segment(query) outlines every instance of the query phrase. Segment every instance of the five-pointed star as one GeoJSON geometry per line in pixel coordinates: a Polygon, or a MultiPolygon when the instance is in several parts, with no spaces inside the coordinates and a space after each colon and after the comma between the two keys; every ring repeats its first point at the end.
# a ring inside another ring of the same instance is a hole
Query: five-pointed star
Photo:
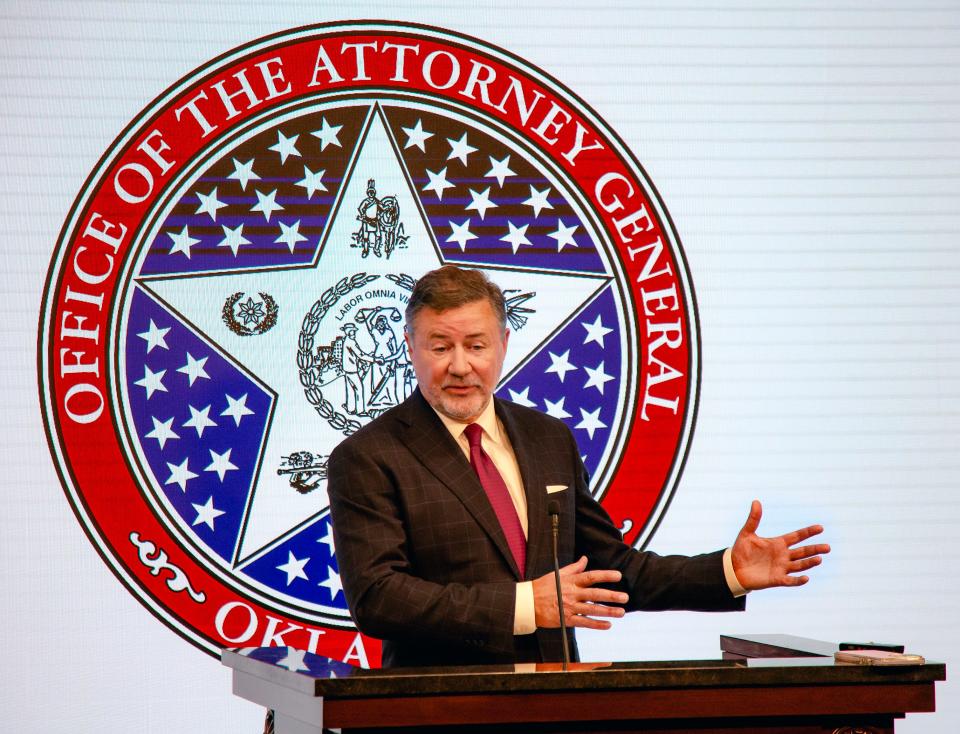
{"type": "Polygon", "coordinates": [[[342,147],[338,137],[339,133],[343,126],[342,125],[330,126],[325,117],[321,119],[321,129],[311,132],[311,135],[319,139],[321,153],[329,144],[338,147],[342,147]]]}
{"type": "Polygon", "coordinates": [[[148,438],[153,438],[158,440],[160,448],[163,449],[167,441],[171,439],[178,439],[179,437],[172,429],[173,417],[164,422],[159,421],[156,417],[150,416],[153,423],[153,430],[144,435],[148,438]]]}
{"type": "Polygon", "coordinates": [[[224,452],[221,455],[209,448],[211,462],[208,466],[204,468],[204,471],[209,471],[216,472],[222,483],[225,476],[228,471],[238,470],[238,467],[230,461],[230,456],[232,452],[232,448],[229,448],[224,452]]]}
{"type": "Polygon", "coordinates": [[[322,179],[325,174],[325,168],[316,172],[311,171],[307,166],[304,166],[304,178],[294,184],[305,189],[307,198],[310,199],[317,192],[327,192],[327,187],[323,184],[322,179]]]}
{"type": "Polygon", "coordinates": [[[209,427],[216,427],[217,424],[208,416],[212,406],[208,405],[201,410],[195,409],[192,405],[188,405],[191,415],[189,419],[183,423],[183,427],[191,427],[195,429],[199,438],[202,437],[204,430],[209,427]]]}
{"type": "Polygon", "coordinates": [[[604,393],[604,387],[606,382],[614,379],[614,376],[604,373],[604,361],[601,361],[595,368],[583,367],[589,376],[584,385],[584,389],[591,387],[595,387],[599,391],[601,395],[604,393]]]}
{"type": "Polygon", "coordinates": [[[468,157],[472,152],[476,152],[478,149],[468,144],[467,139],[467,134],[465,131],[460,139],[455,141],[451,138],[447,138],[451,150],[446,160],[458,159],[465,167],[468,163],[468,157]]]}
{"type": "Polygon", "coordinates": [[[331,556],[335,554],[334,539],[332,528],[332,524],[328,522],[327,525],[327,532],[325,536],[317,539],[317,543],[322,543],[327,545],[331,556]]]}
{"type": "Polygon", "coordinates": [[[474,210],[478,212],[482,221],[488,209],[498,207],[496,203],[491,202],[489,198],[491,187],[488,187],[482,192],[472,189],[468,190],[472,200],[470,204],[465,207],[466,210],[474,210]]]}
{"type": "Polygon", "coordinates": [[[281,164],[285,163],[289,156],[301,157],[301,153],[297,150],[296,145],[299,135],[295,135],[288,139],[282,132],[277,130],[278,142],[267,149],[276,152],[280,155],[281,164]]]}
{"type": "Polygon", "coordinates": [[[199,359],[194,359],[188,351],[186,354],[187,361],[185,365],[177,369],[177,372],[187,375],[189,382],[191,387],[197,379],[210,379],[204,368],[206,362],[209,357],[203,357],[199,359]]]}
{"type": "Polygon", "coordinates": [[[456,242],[460,247],[461,251],[465,251],[467,242],[478,237],[470,231],[470,220],[469,218],[459,225],[450,220],[450,225],[453,233],[447,238],[446,242],[456,242]]]}
{"type": "Polygon", "coordinates": [[[416,147],[425,153],[425,144],[426,140],[433,136],[433,133],[424,131],[422,127],[422,119],[418,119],[414,127],[401,129],[407,136],[407,140],[404,149],[412,147],[416,147]]]}
{"type": "Polygon", "coordinates": [[[248,396],[245,392],[240,398],[234,398],[229,395],[225,396],[228,404],[227,408],[221,412],[220,416],[228,416],[233,418],[238,428],[242,419],[245,415],[254,415],[254,411],[246,407],[246,401],[248,396]]]}
{"type": "Polygon", "coordinates": [[[147,344],[147,353],[149,354],[153,348],[158,346],[164,349],[168,349],[165,339],[166,334],[170,331],[170,327],[161,329],[157,327],[154,321],[150,319],[148,330],[137,334],[137,336],[145,340],[147,344]]]}
{"type": "Polygon", "coordinates": [[[285,657],[276,664],[282,666],[295,673],[300,672],[309,672],[310,668],[305,664],[305,657],[307,651],[298,649],[291,647],[287,647],[287,653],[285,657]]]}
{"type": "Polygon", "coordinates": [[[183,230],[179,233],[167,233],[173,242],[173,245],[169,251],[169,254],[172,255],[178,252],[184,254],[189,260],[191,256],[191,246],[198,244],[201,240],[193,238],[189,235],[188,226],[184,226],[183,230]]]}
{"type": "Polygon", "coordinates": [[[278,222],[282,233],[275,240],[276,243],[283,243],[287,245],[291,253],[294,253],[295,247],[298,242],[307,241],[307,237],[299,234],[299,228],[301,220],[298,220],[291,225],[288,225],[282,222],[278,222]]]}
{"type": "Polygon", "coordinates": [[[247,183],[251,180],[260,180],[260,176],[256,174],[253,170],[254,159],[252,157],[249,161],[242,163],[235,158],[231,158],[234,166],[234,172],[228,175],[227,178],[239,181],[241,189],[245,191],[247,183]]]}
{"type": "Polygon", "coordinates": [[[521,227],[516,227],[510,220],[507,223],[509,229],[509,233],[499,239],[510,244],[515,255],[521,245],[532,245],[532,242],[527,238],[526,234],[529,224],[525,224],[521,227]]]}
{"type": "Polygon", "coordinates": [[[530,387],[526,386],[523,391],[519,392],[510,389],[508,390],[511,396],[511,400],[517,404],[533,408],[537,404],[529,399],[529,393],[530,387]]]}
{"type": "Polygon", "coordinates": [[[212,494],[203,505],[195,503],[191,503],[197,513],[196,519],[192,522],[192,527],[202,523],[207,525],[211,530],[215,530],[214,523],[216,518],[225,514],[225,511],[214,508],[212,494]]]}
{"type": "Polygon", "coordinates": [[[282,210],[285,208],[275,201],[277,193],[277,189],[275,189],[266,195],[257,190],[254,191],[258,199],[258,203],[252,206],[250,211],[259,211],[263,213],[266,221],[269,221],[273,212],[282,210]]]}
{"type": "Polygon", "coordinates": [[[546,235],[555,239],[557,243],[557,251],[560,252],[565,246],[570,245],[574,247],[579,247],[574,239],[573,234],[579,229],[579,225],[573,225],[568,227],[561,222],[558,218],[557,229],[555,232],[549,233],[546,235]]]}
{"type": "Polygon", "coordinates": [[[155,373],[150,370],[149,366],[145,366],[145,376],[133,384],[146,388],[146,396],[148,400],[155,391],[167,392],[167,388],[163,385],[162,380],[166,370],[161,370],[155,373]]]}
{"type": "Polygon", "coordinates": [[[335,600],[338,593],[342,593],[343,588],[340,574],[331,567],[328,567],[329,576],[326,580],[319,583],[318,586],[325,587],[329,590],[330,596],[332,601],[335,600]]]}
{"type": "Polygon", "coordinates": [[[226,225],[221,225],[224,236],[223,240],[216,245],[219,247],[229,247],[233,253],[234,257],[238,255],[238,250],[241,245],[247,245],[252,244],[250,240],[243,236],[243,230],[244,224],[242,223],[232,229],[226,225]]]}
{"type": "Polygon", "coordinates": [[[447,181],[447,167],[444,167],[440,172],[433,172],[427,169],[426,173],[429,179],[429,183],[423,187],[422,191],[434,191],[439,199],[437,200],[442,200],[444,190],[455,187],[455,185],[447,181]]]}
{"type": "Polygon", "coordinates": [[[565,395],[558,400],[559,401],[554,402],[544,398],[544,404],[546,408],[546,413],[551,416],[561,420],[572,416],[564,409],[565,395]]]}
{"type": "Polygon", "coordinates": [[[226,208],[228,205],[217,198],[217,187],[214,187],[212,191],[208,194],[197,192],[197,195],[201,202],[200,206],[196,209],[196,214],[207,213],[215,222],[218,209],[226,208]]]}
{"type": "Polygon", "coordinates": [[[591,440],[593,439],[596,429],[601,428],[607,428],[606,424],[599,420],[600,406],[594,412],[587,412],[584,408],[580,408],[581,416],[581,421],[574,427],[578,429],[583,429],[587,431],[591,440]]]}
{"type": "Polygon", "coordinates": [[[188,481],[199,476],[190,470],[188,464],[189,459],[185,458],[181,464],[176,465],[167,461],[167,466],[171,473],[165,484],[178,484],[183,492],[186,492],[186,486],[188,481]]]}
{"type": "Polygon", "coordinates": [[[543,209],[553,209],[553,205],[547,200],[552,190],[549,186],[542,191],[537,190],[533,185],[530,185],[530,197],[522,203],[533,208],[534,212],[534,217],[538,217],[543,209]]]}
{"type": "Polygon", "coordinates": [[[496,178],[501,189],[506,178],[517,174],[509,168],[510,156],[509,154],[500,160],[494,159],[492,155],[488,157],[492,168],[484,175],[490,177],[496,178]]]}
{"type": "Polygon", "coordinates": [[[309,557],[302,559],[297,559],[292,551],[288,551],[288,558],[287,562],[276,567],[279,570],[287,574],[286,586],[289,586],[295,579],[300,578],[308,581],[308,577],[305,572],[304,567],[310,559],[309,557]]]}
{"type": "Polygon", "coordinates": [[[591,342],[596,342],[602,349],[604,346],[604,336],[614,330],[603,326],[599,313],[593,323],[581,322],[581,325],[587,330],[587,335],[584,339],[583,344],[587,344],[591,342]]]}
{"type": "Polygon", "coordinates": [[[564,382],[565,376],[567,372],[579,369],[568,361],[570,351],[569,349],[561,355],[557,355],[552,352],[548,352],[550,358],[552,363],[550,367],[546,368],[545,373],[557,373],[561,383],[564,382]]]}

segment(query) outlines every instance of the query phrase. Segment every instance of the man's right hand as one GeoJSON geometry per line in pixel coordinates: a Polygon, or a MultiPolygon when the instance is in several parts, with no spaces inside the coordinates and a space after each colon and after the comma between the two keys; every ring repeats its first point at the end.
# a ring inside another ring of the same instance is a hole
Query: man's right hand
{"type": "MultiPolygon", "coordinates": [[[[612,570],[601,570],[585,571],[588,559],[584,556],[577,561],[560,569],[560,578],[566,626],[605,630],[611,627],[611,622],[596,617],[622,617],[625,613],[623,608],[607,606],[603,603],[626,603],[629,598],[626,593],[593,587],[597,584],[620,582],[621,572],[612,570]]],[[[533,581],[533,586],[536,624],[538,628],[556,628],[560,626],[555,578],[552,572],[533,581]]]]}

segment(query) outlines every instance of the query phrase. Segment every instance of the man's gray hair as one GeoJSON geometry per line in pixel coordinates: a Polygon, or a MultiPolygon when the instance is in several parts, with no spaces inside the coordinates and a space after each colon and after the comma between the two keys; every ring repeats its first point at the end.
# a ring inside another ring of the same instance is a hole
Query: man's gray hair
{"type": "Polygon", "coordinates": [[[446,265],[425,274],[417,281],[405,310],[406,329],[412,333],[415,316],[424,308],[430,308],[437,312],[441,312],[479,301],[486,300],[491,306],[502,330],[506,330],[506,309],[504,296],[500,288],[481,271],[468,269],[462,269],[454,265],[446,265]]]}

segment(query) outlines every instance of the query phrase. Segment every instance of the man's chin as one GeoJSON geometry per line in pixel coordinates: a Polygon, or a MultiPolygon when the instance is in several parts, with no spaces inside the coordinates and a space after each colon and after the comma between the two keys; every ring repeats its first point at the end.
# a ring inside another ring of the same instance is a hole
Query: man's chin
{"type": "Polygon", "coordinates": [[[439,411],[448,417],[461,422],[470,422],[481,414],[486,406],[489,396],[470,396],[462,398],[455,398],[444,395],[436,406],[439,411]]]}

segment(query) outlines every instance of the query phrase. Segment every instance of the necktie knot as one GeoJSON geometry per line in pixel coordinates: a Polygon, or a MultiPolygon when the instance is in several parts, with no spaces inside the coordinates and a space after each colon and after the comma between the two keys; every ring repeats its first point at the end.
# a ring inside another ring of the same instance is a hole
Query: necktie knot
{"type": "Polygon", "coordinates": [[[464,430],[470,447],[471,448],[481,448],[481,443],[483,428],[477,423],[469,423],[464,430]]]}

